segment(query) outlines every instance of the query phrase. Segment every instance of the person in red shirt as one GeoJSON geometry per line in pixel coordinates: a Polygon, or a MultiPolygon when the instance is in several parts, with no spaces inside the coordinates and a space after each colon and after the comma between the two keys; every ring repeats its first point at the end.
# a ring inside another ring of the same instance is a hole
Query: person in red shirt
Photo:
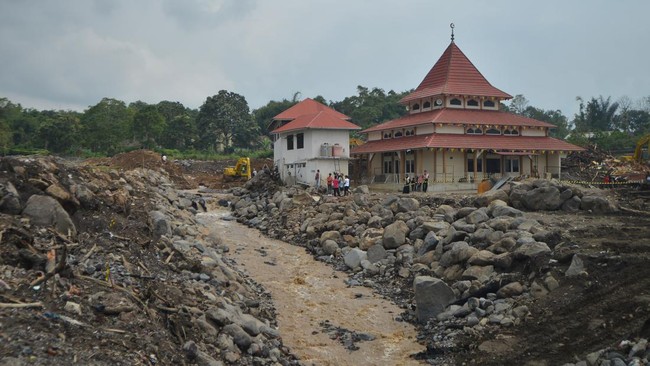
{"type": "Polygon", "coordinates": [[[335,176],[332,182],[333,189],[334,193],[334,196],[340,196],[339,185],[339,181],[337,177],[335,176]]]}
{"type": "Polygon", "coordinates": [[[332,188],[333,180],[332,173],[329,173],[329,174],[326,181],[327,183],[327,194],[329,194],[331,195],[333,191],[333,186],[332,188]]]}

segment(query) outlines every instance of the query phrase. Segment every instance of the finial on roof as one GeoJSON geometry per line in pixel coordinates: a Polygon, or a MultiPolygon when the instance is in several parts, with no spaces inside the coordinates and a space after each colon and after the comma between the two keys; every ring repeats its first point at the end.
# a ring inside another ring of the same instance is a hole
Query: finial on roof
{"type": "Polygon", "coordinates": [[[454,30],[455,26],[454,23],[452,23],[450,24],[451,32],[451,41],[454,42],[454,30]]]}

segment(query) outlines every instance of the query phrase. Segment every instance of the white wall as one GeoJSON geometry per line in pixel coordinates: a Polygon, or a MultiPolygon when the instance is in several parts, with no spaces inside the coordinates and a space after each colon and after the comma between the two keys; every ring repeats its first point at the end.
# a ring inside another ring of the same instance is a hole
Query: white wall
{"type": "Polygon", "coordinates": [[[420,125],[416,127],[416,135],[419,135],[430,134],[434,132],[434,129],[433,124],[427,124],[425,125],[420,125]]]}
{"type": "Polygon", "coordinates": [[[544,128],[543,129],[533,128],[522,128],[521,131],[521,136],[533,136],[540,137],[546,136],[546,132],[544,128]]]}
{"type": "Polygon", "coordinates": [[[322,176],[328,172],[338,171],[348,175],[349,141],[349,130],[341,130],[309,129],[289,132],[280,134],[280,138],[277,139],[274,144],[274,162],[278,167],[282,179],[286,181],[307,183],[313,185],[315,182],[314,178],[316,170],[320,169],[322,176]],[[321,147],[325,142],[330,146],[337,144],[342,147],[342,152],[339,159],[329,158],[321,158],[321,147]],[[297,148],[297,142],[296,135],[300,133],[304,133],[304,147],[300,149],[297,148]],[[287,150],[287,136],[293,135],[294,142],[292,150],[287,150]]]}
{"type": "Polygon", "coordinates": [[[368,133],[368,141],[382,140],[382,135],[381,131],[375,131],[368,133]]]}
{"type": "Polygon", "coordinates": [[[443,124],[442,126],[436,126],[435,128],[435,132],[438,133],[443,134],[447,133],[452,134],[464,134],[465,128],[464,126],[455,126],[443,124]]]}

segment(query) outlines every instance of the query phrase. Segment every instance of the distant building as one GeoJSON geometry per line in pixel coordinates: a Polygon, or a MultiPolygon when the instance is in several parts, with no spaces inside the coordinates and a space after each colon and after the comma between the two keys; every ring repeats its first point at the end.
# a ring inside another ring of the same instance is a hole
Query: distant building
{"type": "Polygon", "coordinates": [[[458,47],[452,37],[452,42],[415,90],[400,101],[410,111],[406,116],[360,131],[368,137],[366,143],[352,149],[351,154],[356,158],[365,159],[366,175],[375,182],[398,182],[406,176],[420,175],[426,169],[430,175],[430,181],[447,183],[464,182],[476,184],[486,177],[519,176],[559,176],[562,158],[568,152],[584,149],[566,142],[550,137],[548,131],[556,126],[538,120],[500,111],[500,103],[513,97],[492,86],[458,47]]]}
{"type": "Polygon", "coordinates": [[[325,180],[329,173],[337,172],[348,175],[349,147],[349,135],[351,130],[360,130],[360,127],[348,121],[350,117],[308,98],[275,116],[269,127],[274,143],[274,163],[278,167],[282,180],[289,184],[298,183],[314,185],[316,171],[320,169],[321,185],[325,187],[325,180]]]}

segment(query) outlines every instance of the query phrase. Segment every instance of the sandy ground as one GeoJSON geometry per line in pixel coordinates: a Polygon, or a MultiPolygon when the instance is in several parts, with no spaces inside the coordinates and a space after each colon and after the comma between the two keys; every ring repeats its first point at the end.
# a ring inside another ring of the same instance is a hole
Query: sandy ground
{"type": "Polygon", "coordinates": [[[234,259],[240,269],[248,274],[252,279],[261,284],[271,293],[276,307],[279,327],[283,341],[305,364],[330,365],[419,365],[411,356],[423,350],[416,340],[416,330],[412,325],[394,320],[403,310],[364,287],[349,287],[343,282],[347,277],[346,273],[333,270],[329,265],[315,261],[303,248],[261,236],[259,232],[233,221],[224,221],[220,218],[230,213],[227,209],[200,214],[209,215],[214,221],[214,228],[230,249],[228,257],[234,259]],[[352,331],[371,335],[376,338],[371,341],[361,341],[355,344],[361,349],[354,351],[347,350],[337,339],[331,339],[330,335],[322,326],[323,322],[352,331]]]}

